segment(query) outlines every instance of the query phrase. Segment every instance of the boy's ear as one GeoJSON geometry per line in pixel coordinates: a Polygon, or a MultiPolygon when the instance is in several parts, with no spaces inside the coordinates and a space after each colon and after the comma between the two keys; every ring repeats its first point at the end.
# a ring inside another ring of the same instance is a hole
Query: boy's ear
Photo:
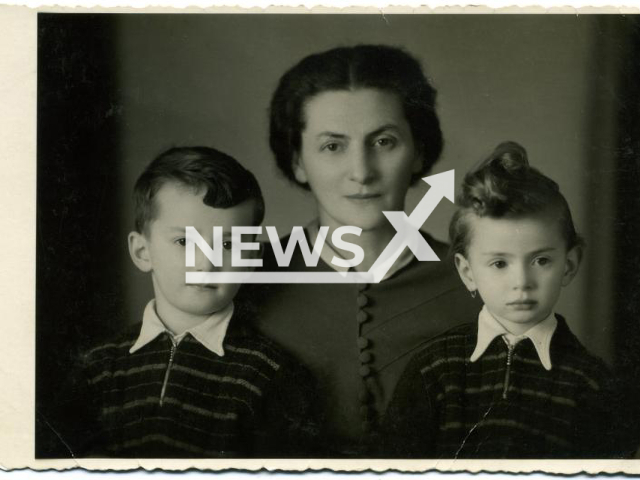
{"type": "Polygon", "coordinates": [[[144,234],[134,231],[129,233],[128,240],[129,253],[133,262],[139,270],[146,273],[152,271],[151,257],[150,259],[148,241],[144,234]]]}
{"type": "Polygon", "coordinates": [[[295,178],[299,183],[304,184],[308,183],[307,175],[302,162],[300,159],[300,154],[295,152],[292,162],[292,167],[295,178]]]}
{"type": "Polygon", "coordinates": [[[574,247],[567,252],[564,275],[562,281],[562,286],[566,286],[569,285],[577,273],[582,259],[583,251],[582,247],[579,245],[574,247]]]}
{"type": "Polygon", "coordinates": [[[456,267],[459,275],[469,292],[477,291],[477,288],[469,262],[462,254],[456,253],[454,258],[456,267]]]}

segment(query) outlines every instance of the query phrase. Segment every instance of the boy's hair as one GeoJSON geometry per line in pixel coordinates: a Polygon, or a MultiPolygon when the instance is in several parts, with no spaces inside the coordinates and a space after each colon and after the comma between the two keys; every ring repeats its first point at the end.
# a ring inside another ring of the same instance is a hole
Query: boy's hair
{"type": "Polygon", "coordinates": [[[261,224],[265,213],[264,201],[260,187],[254,175],[232,157],[213,148],[199,147],[178,147],[169,149],[155,158],[146,168],[137,181],[134,188],[135,218],[135,230],[139,233],[145,233],[157,214],[157,207],[154,201],[155,196],[161,187],[171,181],[192,188],[198,192],[206,189],[203,204],[215,208],[227,208],[235,206],[249,199],[256,200],[254,219],[255,226],[261,224]]]}
{"type": "Polygon", "coordinates": [[[504,142],[497,146],[493,153],[476,167],[466,174],[462,186],[462,190],[457,199],[458,209],[452,218],[449,229],[449,237],[452,253],[459,253],[466,256],[471,234],[469,220],[469,216],[496,218],[515,218],[552,211],[558,215],[563,236],[568,250],[583,243],[575,229],[568,203],[560,191],[557,183],[529,165],[526,150],[520,145],[514,142],[504,142]]]}
{"type": "Polygon", "coordinates": [[[307,189],[308,185],[297,182],[293,173],[292,162],[301,149],[301,134],[305,127],[304,108],[306,101],[319,94],[328,91],[368,88],[378,89],[398,95],[402,103],[404,113],[409,124],[417,151],[422,155],[423,163],[421,170],[412,176],[412,184],[431,169],[440,156],[443,146],[443,140],[438,117],[435,110],[436,91],[425,76],[419,63],[414,57],[400,48],[382,45],[359,45],[348,47],[340,47],[305,57],[282,76],[270,103],[270,146],[279,168],[288,179],[307,189]]]}

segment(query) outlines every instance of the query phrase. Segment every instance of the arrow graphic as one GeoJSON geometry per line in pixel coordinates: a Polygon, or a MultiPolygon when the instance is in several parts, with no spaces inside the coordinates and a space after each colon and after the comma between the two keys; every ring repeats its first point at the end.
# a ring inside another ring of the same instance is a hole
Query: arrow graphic
{"type": "Polygon", "coordinates": [[[404,249],[408,247],[419,261],[438,261],[440,260],[421,234],[419,230],[444,196],[453,203],[455,186],[454,169],[442,173],[423,178],[431,187],[408,217],[405,212],[391,211],[385,211],[384,214],[396,230],[396,234],[368,271],[373,277],[375,283],[380,282],[391,268],[404,249]]]}
{"type": "Polygon", "coordinates": [[[438,257],[420,233],[420,229],[444,196],[454,203],[454,170],[441,173],[423,178],[431,187],[408,217],[403,211],[385,211],[384,214],[396,230],[394,237],[367,272],[354,272],[350,271],[340,272],[271,271],[215,272],[186,272],[186,284],[217,283],[377,283],[382,280],[405,248],[409,248],[419,261],[439,261],[438,257]]]}

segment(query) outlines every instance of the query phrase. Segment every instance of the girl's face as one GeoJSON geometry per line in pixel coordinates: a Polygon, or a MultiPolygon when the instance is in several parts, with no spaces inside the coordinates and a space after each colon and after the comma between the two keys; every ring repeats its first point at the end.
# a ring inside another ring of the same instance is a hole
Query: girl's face
{"type": "Polygon", "coordinates": [[[344,225],[358,226],[365,231],[390,226],[382,212],[402,210],[412,174],[418,172],[422,165],[422,159],[416,152],[410,127],[405,117],[401,102],[397,95],[376,89],[360,89],[351,91],[329,91],[318,94],[306,102],[303,113],[306,126],[302,134],[302,144],[299,156],[294,163],[295,178],[300,182],[308,184],[318,203],[320,224],[335,228],[344,225]]]}
{"type": "Polygon", "coordinates": [[[556,216],[551,213],[522,218],[506,218],[496,219],[470,215],[470,242],[466,257],[457,253],[455,260],[461,278],[470,291],[477,290],[488,309],[501,324],[513,334],[522,334],[548,316],[552,311],[559,297],[561,287],[568,285],[577,272],[580,260],[579,247],[568,251],[556,216]]]}

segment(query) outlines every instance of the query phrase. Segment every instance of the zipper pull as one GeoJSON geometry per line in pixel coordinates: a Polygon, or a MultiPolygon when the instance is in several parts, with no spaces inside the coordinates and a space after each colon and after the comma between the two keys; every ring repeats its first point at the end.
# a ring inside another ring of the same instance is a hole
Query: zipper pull
{"type": "Polygon", "coordinates": [[[170,372],[173,362],[175,354],[177,348],[177,344],[174,338],[170,335],[170,339],[172,343],[169,360],[165,374],[160,396],[159,404],[162,408],[164,399],[168,381],[170,372]]]}
{"type": "Polygon", "coordinates": [[[509,385],[510,373],[511,366],[512,362],[513,354],[515,346],[508,342],[505,337],[505,342],[507,343],[508,349],[506,368],[505,375],[503,391],[502,396],[503,399],[507,399],[507,394],[509,385]]]}

